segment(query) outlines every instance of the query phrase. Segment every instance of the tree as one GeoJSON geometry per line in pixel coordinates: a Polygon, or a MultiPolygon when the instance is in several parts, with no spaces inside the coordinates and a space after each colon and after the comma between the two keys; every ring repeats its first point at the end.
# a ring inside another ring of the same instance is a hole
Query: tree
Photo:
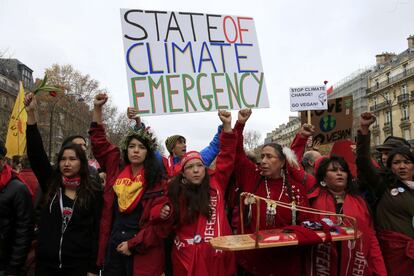
{"type": "Polygon", "coordinates": [[[61,65],[55,64],[51,67],[46,69],[45,72],[48,77],[48,82],[52,85],[59,86],[63,88],[67,94],[73,94],[79,97],[83,98],[83,100],[91,106],[92,105],[94,96],[98,93],[102,92],[106,92],[106,90],[99,87],[99,82],[91,78],[89,74],[85,75],[73,68],[73,66],[68,64],[66,65],[61,65]]]}
{"type": "MultiPolygon", "coordinates": [[[[46,114],[39,125],[41,133],[49,135],[52,131],[51,144],[52,154],[59,150],[60,145],[63,139],[71,135],[78,134],[87,136],[87,132],[91,121],[91,110],[93,103],[93,98],[97,93],[106,92],[104,89],[100,88],[99,82],[91,77],[89,74],[84,74],[73,68],[73,65],[63,65],[55,64],[45,70],[48,77],[48,84],[62,88],[64,95],[59,94],[54,98],[47,93],[41,93],[39,96],[42,102],[39,107],[39,114],[46,114]]],[[[122,132],[121,128],[125,128],[125,123],[121,121],[121,117],[117,115],[117,108],[108,103],[104,111],[104,116],[107,121],[108,127],[107,133],[111,140],[117,144],[118,140],[117,135],[122,132]]],[[[45,144],[45,148],[50,147],[45,144]]]]}

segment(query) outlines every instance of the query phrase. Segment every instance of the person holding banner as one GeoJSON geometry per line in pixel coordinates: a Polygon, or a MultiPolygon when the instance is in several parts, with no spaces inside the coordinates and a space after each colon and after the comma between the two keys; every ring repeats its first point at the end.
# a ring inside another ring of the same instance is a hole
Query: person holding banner
{"type": "MultiPolygon", "coordinates": [[[[238,137],[235,166],[236,181],[242,191],[254,194],[265,198],[297,205],[308,206],[308,202],[304,188],[300,181],[296,180],[299,173],[303,176],[303,172],[294,154],[289,148],[283,147],[278,144],[274,143],[265,144],[261,150],[261,161],[258,170],[255,164],[248,159],[243,148],[243,137],[242,133],[245,125],[251,114],[250,108],[239,111],[238,120],[235,127],[238,137]]],[[[273,248],[256,250],[242,251],[237,253],[239,264],[247,271],[256,275],[279,275],[294,276],[301,275],[302,269],[301,265],[302,261],[301,250],[297,247],[288,247],[284,248],[273,248]]],[[[260,229],[267,229],[282,228],[290,225],[299,223],[305,218],[302,214],[286,208],[275,208],[269,204],[262,204],[260,211],[260,229]]],[[[247,212],[251,222],[244,227],[249,234],[255,232],[256,213],[253,207],[247,212]]]]}
{"type": "Polygon", "coordinates": [[[219,116],[223,124],[223,131],[220,136],[220,149],[217,159],[215,172],[209,172],[200,153],[195,151],[187,152],[181,160],[181,172],[170,181],[168,194],[173,210],[173,223],[175,236],[172,253],[173,275],[207,276],[211,275],[226,276],[234,275],[236,268],[234,253],[227,251],[215,250],[208,241],[215,237],[232,234],[225,210],[225,193],[234,165],[236,137],[231,128],[231,112],[219,111],[219,116]]]}
{"type": "MultiPolygon", "coordinates": [[[[187,150],[186,145],[186,138],[181,135],[173,135],[168,137],[165,142],[166,147],[170,155],[167,157],[162,156],[157,150],[156,154],[157,158],[163,166],[169,178],[171,178],[178,174],[181,170],[180,162],[187,150]]],[[[219,136],[223,127],[220,125],[217,132],[210,143],[207,147],[200,151],[204,164],[208,167],[210,166],[216,157],[219,151],[219,136]]],[[[127,115],[129,119],[134,119],[136,123],[135,125],[135,129],[145,128],[145,125],[141,122],[141,118],[136,116],[137,112],[134,108],[129,107],[127,111],[127,115]]]]}
{"type": "Polygon", "coordinates": [[[370,135],[369,126],[375,122],[376,118],[374,114],[366,112],[361,114],[360,119],[360,127],[358,131],[357,142],[357,158],[356,162],[358,171],[358,176],[361,177],[366,185],[364,188],[369,190],[376,197],[375,220],[378,232],[378,237],[384,257],[386,267],[389,275],[411,275],[414,270],[414,154],[410,151],[409,147],[401,146],[390,151],[386,160],[386,169],[379,170],[373,167],[370,156],[370,135]]]}
{"type": "Polygon", "coordinates": [[[98,257],[98,265],[103,265],[103,276],[114,275],[118,276],[161,275],[164,271],[164,253],[163,240],[168,234],[168,229],[163,227],[163,218],[160,209],[167,200],[165,195],[166,183],[162,178],[162,171],[155,156],[156,142],[151,133],[146,128],[135,131],[131,129],[125,136],[121,145],[121,151],[107,140],[105,129],[102,123],[102,109],[108,98],[106,94],[95,95],[93,118],[89,132],[91,139],[93,153],[102,169],[106,170],[107,180],[104,190],[104,205],[101,222],[98,257]]]}
{"type": "Polygon", "coordinates": [[[99,225],[101,217],[102,203],[102,193],[97,188],[89,174],[87,157],[80,145],[73,143],[68,143],[61,148],[57,157],[57,164],[55,168],[51,166],[43,146],[42,138],[38,129],[36,119],[37,107],[36,98],[32,92],[25,96],[24,104],[28,115],[26,136],[27,140],[27,154],[33,171],[40,185],[42,192],[45,196],[45,202],[41,209],[38,230],[36,254],[36,269],[35,274],[40,276],[59,275],[91,276],[99,274],[99,269],[96,265],[99,225]]]}

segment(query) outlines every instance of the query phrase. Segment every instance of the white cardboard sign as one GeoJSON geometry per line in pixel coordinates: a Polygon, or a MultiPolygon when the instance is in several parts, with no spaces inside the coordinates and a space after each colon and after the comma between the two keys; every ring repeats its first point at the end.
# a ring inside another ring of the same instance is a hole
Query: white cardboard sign
{"type": "Polygon", "coordinates": [[[220,109],[262,108],[269,107],[264,75],[262,67],[254,22],[253,18],[248,17],[196,13],[155,11],[125,9],[121,9],[121,17],[125,58],[129,91],[130,104],[138,109],[139,115],[143,116],[212,111],[220,109]]]}
{"type": "Polygon", "coordinates": [[[327,94],[325,85],[317,85],[315,86],[308,86],[302,87],[290,88],[290,111],[295,112],[299,111],[316,110],[327,110],[327,94]]]}

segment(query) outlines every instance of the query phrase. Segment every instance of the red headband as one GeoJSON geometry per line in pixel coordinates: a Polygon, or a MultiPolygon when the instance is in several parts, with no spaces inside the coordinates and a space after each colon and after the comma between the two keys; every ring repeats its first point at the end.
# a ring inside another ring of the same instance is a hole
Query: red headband
{"type": "Polygon", "coordinates": [[[193,159],[199,159],[204,163],[201,156],[199,152],[195,151],[190,151],[185,154],[181,160],[181,167],[183,171],[184,169],[184,167],[187,162],[193,159]]]}

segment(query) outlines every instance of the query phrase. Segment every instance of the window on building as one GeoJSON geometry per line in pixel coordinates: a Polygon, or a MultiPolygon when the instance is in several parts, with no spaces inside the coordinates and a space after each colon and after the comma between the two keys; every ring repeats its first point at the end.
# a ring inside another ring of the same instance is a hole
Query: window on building
{"type": "Polygon", "coordinates": [[[387,83],[390,83],[390,72],[388,72],[387,74],[386,72],[387,83]]]}
{"type": "Polygon", "coordinates": [[[384,97],[388,102],[390,99],[390,97],[389,92],[385,92],[387,93],[384,93],[384,97]]]}
{"type": "Polygon", "coordinates": [[[379,126],[379,119],[378,116],[376,120],[375,120],[373,125],[376,127],[379,126]]]}
{"type": "Polygon", "coordinates": [[[411,140],[410,129],[405,129],[403,133],[404,139],[409,140],[411,140]]]}
{"type": "Polygon", "coordinates": [[[380,88],[379,87],[379,82],[377,78],[375,81],[376,89],[380,88]]]}
{"type": "Polygon", "coordinates": [[[380,145],[380,138],[379,135],[375,136],[374,141],[374,142],[376,146],[380,145]]]}
{"type": "Polygon", "coordinates": [[[404,64],[403,65],[403,73],[405,77],[407,73],[407,63],[406,63],[404,64]]]}
{"type": "Polygon", "coordinates": [[[386,110],[388,111],[385,111],[385,124],[389,124],[391,120],[391,115],[390,111],[386,110]]]}
{"type": "Polygon", "coordinates": [[[409,112],[408,105],[403,105],[402,108],[402,116],[403,120],[409,119],[409,112]]]}
{"type": "Polygon", "coordinates": [[[378,100],[376,96],[375,98],[374,96],[373,101],[374,106],[376,106],[378,104],[378,100]]]}
{"type": "Polygon", "coordinates": [[[401,87],[401,94],[403,95],[408,93],[407,89],[407,85],[405,84],[404,83],[401,87]]]}

